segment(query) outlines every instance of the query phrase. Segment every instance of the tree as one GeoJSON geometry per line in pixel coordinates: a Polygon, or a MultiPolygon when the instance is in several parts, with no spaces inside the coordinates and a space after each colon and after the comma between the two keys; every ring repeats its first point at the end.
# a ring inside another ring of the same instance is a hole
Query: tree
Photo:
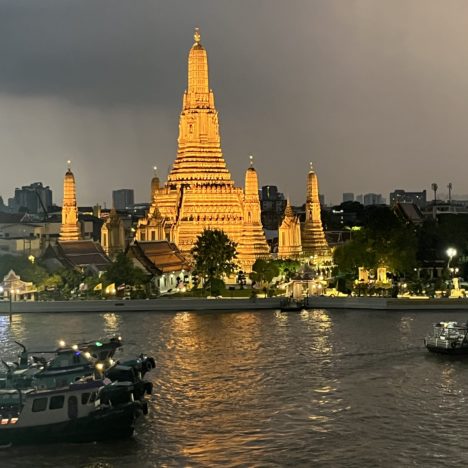
{"type": "Polygon", "coordinates": [[[130,258],[126,256],[124,252],[119,252],[114,260],[105,273],[104,278],[108,284],[115,283],[116,285],[125,284],[131,286],[136,286],[145,285],[150,281],[150,277],[139,268],[134,266],[130,258]]]}
{"type": "Polygon", "coordinates": [[[250,275],[250,277],[253,281],[261,283],[270,283],[274,277],[278,276],[280,272],[279,268],[275,261],[269,261],[261,259],[257,259],[252,267],[252,272],[250,275]]]}
{"type": "Polygon", "coordinates": [[[16,256],[8,254],[1,256],[0,267],[0,276],[1,280],[11,269],[25,281],[30,281],[37,285],[39,285],[48,278],[48,274],[46,270],[35,262],[31,262],[26,256],[16,256]]]}
{"type": "Polygon", "coordinates": [[[194,246],[191,250],[191,254],[194,260],[195,266],[195,270],[203,277],[207,278],[207,283],[209,283],[214,279],[222,279],[223,275],[230,276],[237,268],[235,261],[237,254],[236,250],[237,244],[229,239],[229,238],[222,230],[214,229],[205,229],[197,238],[194,246]]]}
{"type": "Polygon", "coordinates": [[[367,218],[367,223],[361,230],[356,232],[351,240],[340,246],[335,250],[334,259],[341,273],[355,273],[358,267],[362,266],[369,269],[376,269],[380,267],[384,267],[397,274],[411,273],[416,263],[417,238],[413,227],[402,222],[388,207],[374,207],[366,212],[367,218]]]}

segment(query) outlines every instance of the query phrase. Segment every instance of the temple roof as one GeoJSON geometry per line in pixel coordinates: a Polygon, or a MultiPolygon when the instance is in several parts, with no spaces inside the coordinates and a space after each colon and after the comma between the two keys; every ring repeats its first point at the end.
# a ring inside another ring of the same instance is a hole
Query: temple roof
{"type": "Polygon", "coordinates": [[[99,243],[97,243],[91,240],[72,240],[70,241],[58,241],[56,245],[48,247],[44,255],[44,260],[53,259],[58,260],[64,267],[75,268],[81,268],[89,266],[94,266],[100,270],[104,270],[110,265],[111,261],[107,256],[99,243]]]}
{"type": "Polygon", "coordinates": [[[191,267],[185,258],[174,244],[164,240],[160,241],[135,241],[128,247],[128,252],[140,261],[148,270],[153,273],[155,272],[151,270],[155,268],[161,273],[166,273],[175,272],[183,270],[187,270],[191,267]]]}

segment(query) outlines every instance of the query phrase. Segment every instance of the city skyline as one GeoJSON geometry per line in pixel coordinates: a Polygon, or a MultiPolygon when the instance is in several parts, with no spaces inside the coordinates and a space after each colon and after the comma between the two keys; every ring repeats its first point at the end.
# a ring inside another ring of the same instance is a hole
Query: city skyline
{"type": "Polygon", "coordinates": [[[339,203],[343,192],[387,194],[397,188],[429,191],[431,182],[437,182],[442,190],[451,181],[455,192],[466,193],[461,171],[468,142],[465,130],[468,71],[462,60],[467,51],[463,35],[468,4],[452,1],[450,10],[437,1],[395,2],[378,5],[370,1],[348,2],[295,2],[292,6],[273,1],[258,1],[246,7],[228,2],[203,1],[195,4],[177,1],[162,5],[147,1],[135,6],[123,1],[99,2],[83,1],[77,4],[46,0],[40,3],[0,1],[1,50],[4,64],[0,68],[0,150],[6,163],[0,175],[2,197],[7,201],[16,188],[39,180],[53,189],[55,203],[62,204],[61,186],[68,158],[77,179],[78,204],[110,203],[112,191],[119,188],[135,188],[135,201],[147,201],[153,165],[157,165],[163,181],[177,151],[177,121],[186,84],[185,65],[195,26],[199,26],[209,52],[211,85],[216,95],[224,156],[237,186],[243,186],[243,174],[253,153],[261,185],[276,185],[296,204],[305,203],[308,163],[313,160],[319,179],[320,189],[329,203],[339,203]]]}

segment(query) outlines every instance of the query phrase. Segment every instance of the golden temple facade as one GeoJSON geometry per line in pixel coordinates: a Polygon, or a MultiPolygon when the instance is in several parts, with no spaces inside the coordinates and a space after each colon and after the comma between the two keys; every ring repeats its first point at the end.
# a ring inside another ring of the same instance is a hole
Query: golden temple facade
{"type": "Polygon", "coordinates": [[[278,258],[287,259],[298,259],[302,256],[301,233],[301,227],[299,217],[294,214],[292,207],[288,198],[283,220],[279,228],[278,235],[278,258]]]}
{"type": "Polygon", "coordinates": [[[260,219],[260,205],[258,199],[245,198],[243,189],[235,187],[222,153],[218,118],[213,92],[209,86],[208,61],[206,51],[201,43],[198,28],[194,36],[195,42],[190,50],[188,60],[188,85],[183,97],[183,103],[179,123],[178,152],[165,185],[161,187],[153,178],[152,185],[152,204],[147,217],[139,222],[136,232],[136,240],[168,240],[175,243],[184,255],[189,255],[198,235],[205,229],[219,229],[224,231],[228,237],[239,245],[238,261],[247,272],[256,259],[268,255],[269,251],[262,229],[262,241],[257,223],[260,219]],[[256,231],[252,238],[256,240],[253,246],[247,248],[244,228],[256,231]],[[246,202],[250,208],[246,211],[253,216],[244,227],[246,202]],[[258,206],[257,212],[253,207],[256,202],[258,206]]]}
{"type": "Polygon", "coordinates": [[[78,219],[78,212],[76,200],[76,188],[75,179],[70,167],[70,161],[68,161],[69,166],[64,178],[63,200],[62,213],[62,220],[59,241],[81,240],[81,235],[78,219]]]}
{"type": "Polygon", "coordinates": [[[311,164],[307,179],[306,219],[302,231],[302,249],[305,256],[312,257],[331,257],[330,249],[326,240],[321,219],[321,210],[319,198],[318,181],[317,176],[311,164]]]}

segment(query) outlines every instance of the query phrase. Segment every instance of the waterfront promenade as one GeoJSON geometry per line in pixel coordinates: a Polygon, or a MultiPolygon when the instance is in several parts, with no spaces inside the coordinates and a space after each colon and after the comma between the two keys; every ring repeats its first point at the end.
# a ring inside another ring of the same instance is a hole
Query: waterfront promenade
{"type": "MultiPolygon", "coordinates": [[[[156,312],[201,311],[214,311],[271,310],[280,308],[281,296],[271,298],[259,298],[255,300],[244,298],[222,298],[216,299],[194,298],[163,298],[148,300],[90,300],[68,301],[45,301],[29,302],[21,301],[9,303],[8,301],[0,302],[0,314],[19,313],[52,313],[141,311],[156,312]]],[[[462,299],[449,299],[445,298],[431,299],[382,298],[376,297],[330,297],[319,296],[308,298],[308,308],[313,309],[380,310],[394,311],[403,310],[443,310],[468,311],[468,298],[462,299]]]]}

